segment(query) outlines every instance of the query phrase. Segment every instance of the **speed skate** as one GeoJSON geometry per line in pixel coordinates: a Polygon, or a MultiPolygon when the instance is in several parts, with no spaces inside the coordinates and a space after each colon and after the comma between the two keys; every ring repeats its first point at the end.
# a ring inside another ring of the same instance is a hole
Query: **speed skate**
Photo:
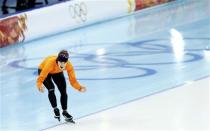
{"type": "MultiPolygon", "coordinates": [[[[73,117],[68,117],[64,116],[64,119],[66,122],[75,124],[75,120],[74,122],[73,117]]],[[[60,123],[61,120],[60,116],[55,116],[54,118],[58,120],[60,123]]]]}
{"type": "Polygon", "coordinates": [[[76,124],[74,123],[76,122],[72,119],[66,119],[65,117],[65,121],[68,123],[76,124]]]}

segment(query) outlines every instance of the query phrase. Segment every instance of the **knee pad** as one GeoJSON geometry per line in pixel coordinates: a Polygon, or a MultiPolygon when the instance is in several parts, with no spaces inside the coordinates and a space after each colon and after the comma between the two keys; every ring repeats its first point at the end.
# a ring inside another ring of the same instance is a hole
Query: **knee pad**
{"type": "Polygon", "coordinates": [[[54,93],[54,89],[49,89],[49,92],[52,92],[53,91],[54,93]]]}
{"type": "Polygon", "coordinates": [[[51,94],[54,94],[54,89],[49,89],[48,92],[49,96],[51,94]]]}

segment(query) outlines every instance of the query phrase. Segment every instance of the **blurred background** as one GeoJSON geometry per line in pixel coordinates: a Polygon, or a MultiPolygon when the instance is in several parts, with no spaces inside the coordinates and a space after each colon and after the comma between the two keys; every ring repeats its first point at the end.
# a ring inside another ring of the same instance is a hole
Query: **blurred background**
{"type": "Polygon", "coordinates": [[[67,1],[71,1],[69,0],[0,0],[0,4],[1,8],[0,13],[1,17],[6,15],[11,14],[18,12],[29,10],[36,8],[40,8],[45,6],[52,5],[57,3],[67,1]]]}

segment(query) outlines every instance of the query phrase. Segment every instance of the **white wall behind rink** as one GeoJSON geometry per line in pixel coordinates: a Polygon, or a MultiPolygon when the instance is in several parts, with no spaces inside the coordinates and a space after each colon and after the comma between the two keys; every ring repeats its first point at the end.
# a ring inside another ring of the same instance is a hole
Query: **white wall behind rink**
{"type": "Polygon", "coordinates": [[[67,31],[78,27],[97,22],[117,17],[123,15],[127,14],[129,11],[129,7],[128,0],[74,0],[72,1],[64,2],[62,3],[47,7],[33,10],[28,12],[23,12],[27,15],[27,19],[26,23],[27,25],[27,29],[25,33],[26,38],[25,41],[28,41],[47,36],[61,32],[67,31]]]}

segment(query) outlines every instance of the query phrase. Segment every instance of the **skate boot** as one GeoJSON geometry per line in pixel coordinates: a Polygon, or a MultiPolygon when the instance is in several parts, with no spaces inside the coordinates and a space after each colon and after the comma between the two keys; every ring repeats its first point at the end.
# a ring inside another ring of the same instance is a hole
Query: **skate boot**
{"type": "Polygon", "coordinates": [[[64,117],[66,122],[74,123],[75,125],[75,123],[72,116],[66,111],[64,109],[63,113],[62,113],[64,117]]]}
{"type": "Polygon", "coordinates": [[[58,119],[59,122],[60,120],[60,113],[58,108],[54,108],[54,114],[55,114],[54,118],[58,119]]]}

